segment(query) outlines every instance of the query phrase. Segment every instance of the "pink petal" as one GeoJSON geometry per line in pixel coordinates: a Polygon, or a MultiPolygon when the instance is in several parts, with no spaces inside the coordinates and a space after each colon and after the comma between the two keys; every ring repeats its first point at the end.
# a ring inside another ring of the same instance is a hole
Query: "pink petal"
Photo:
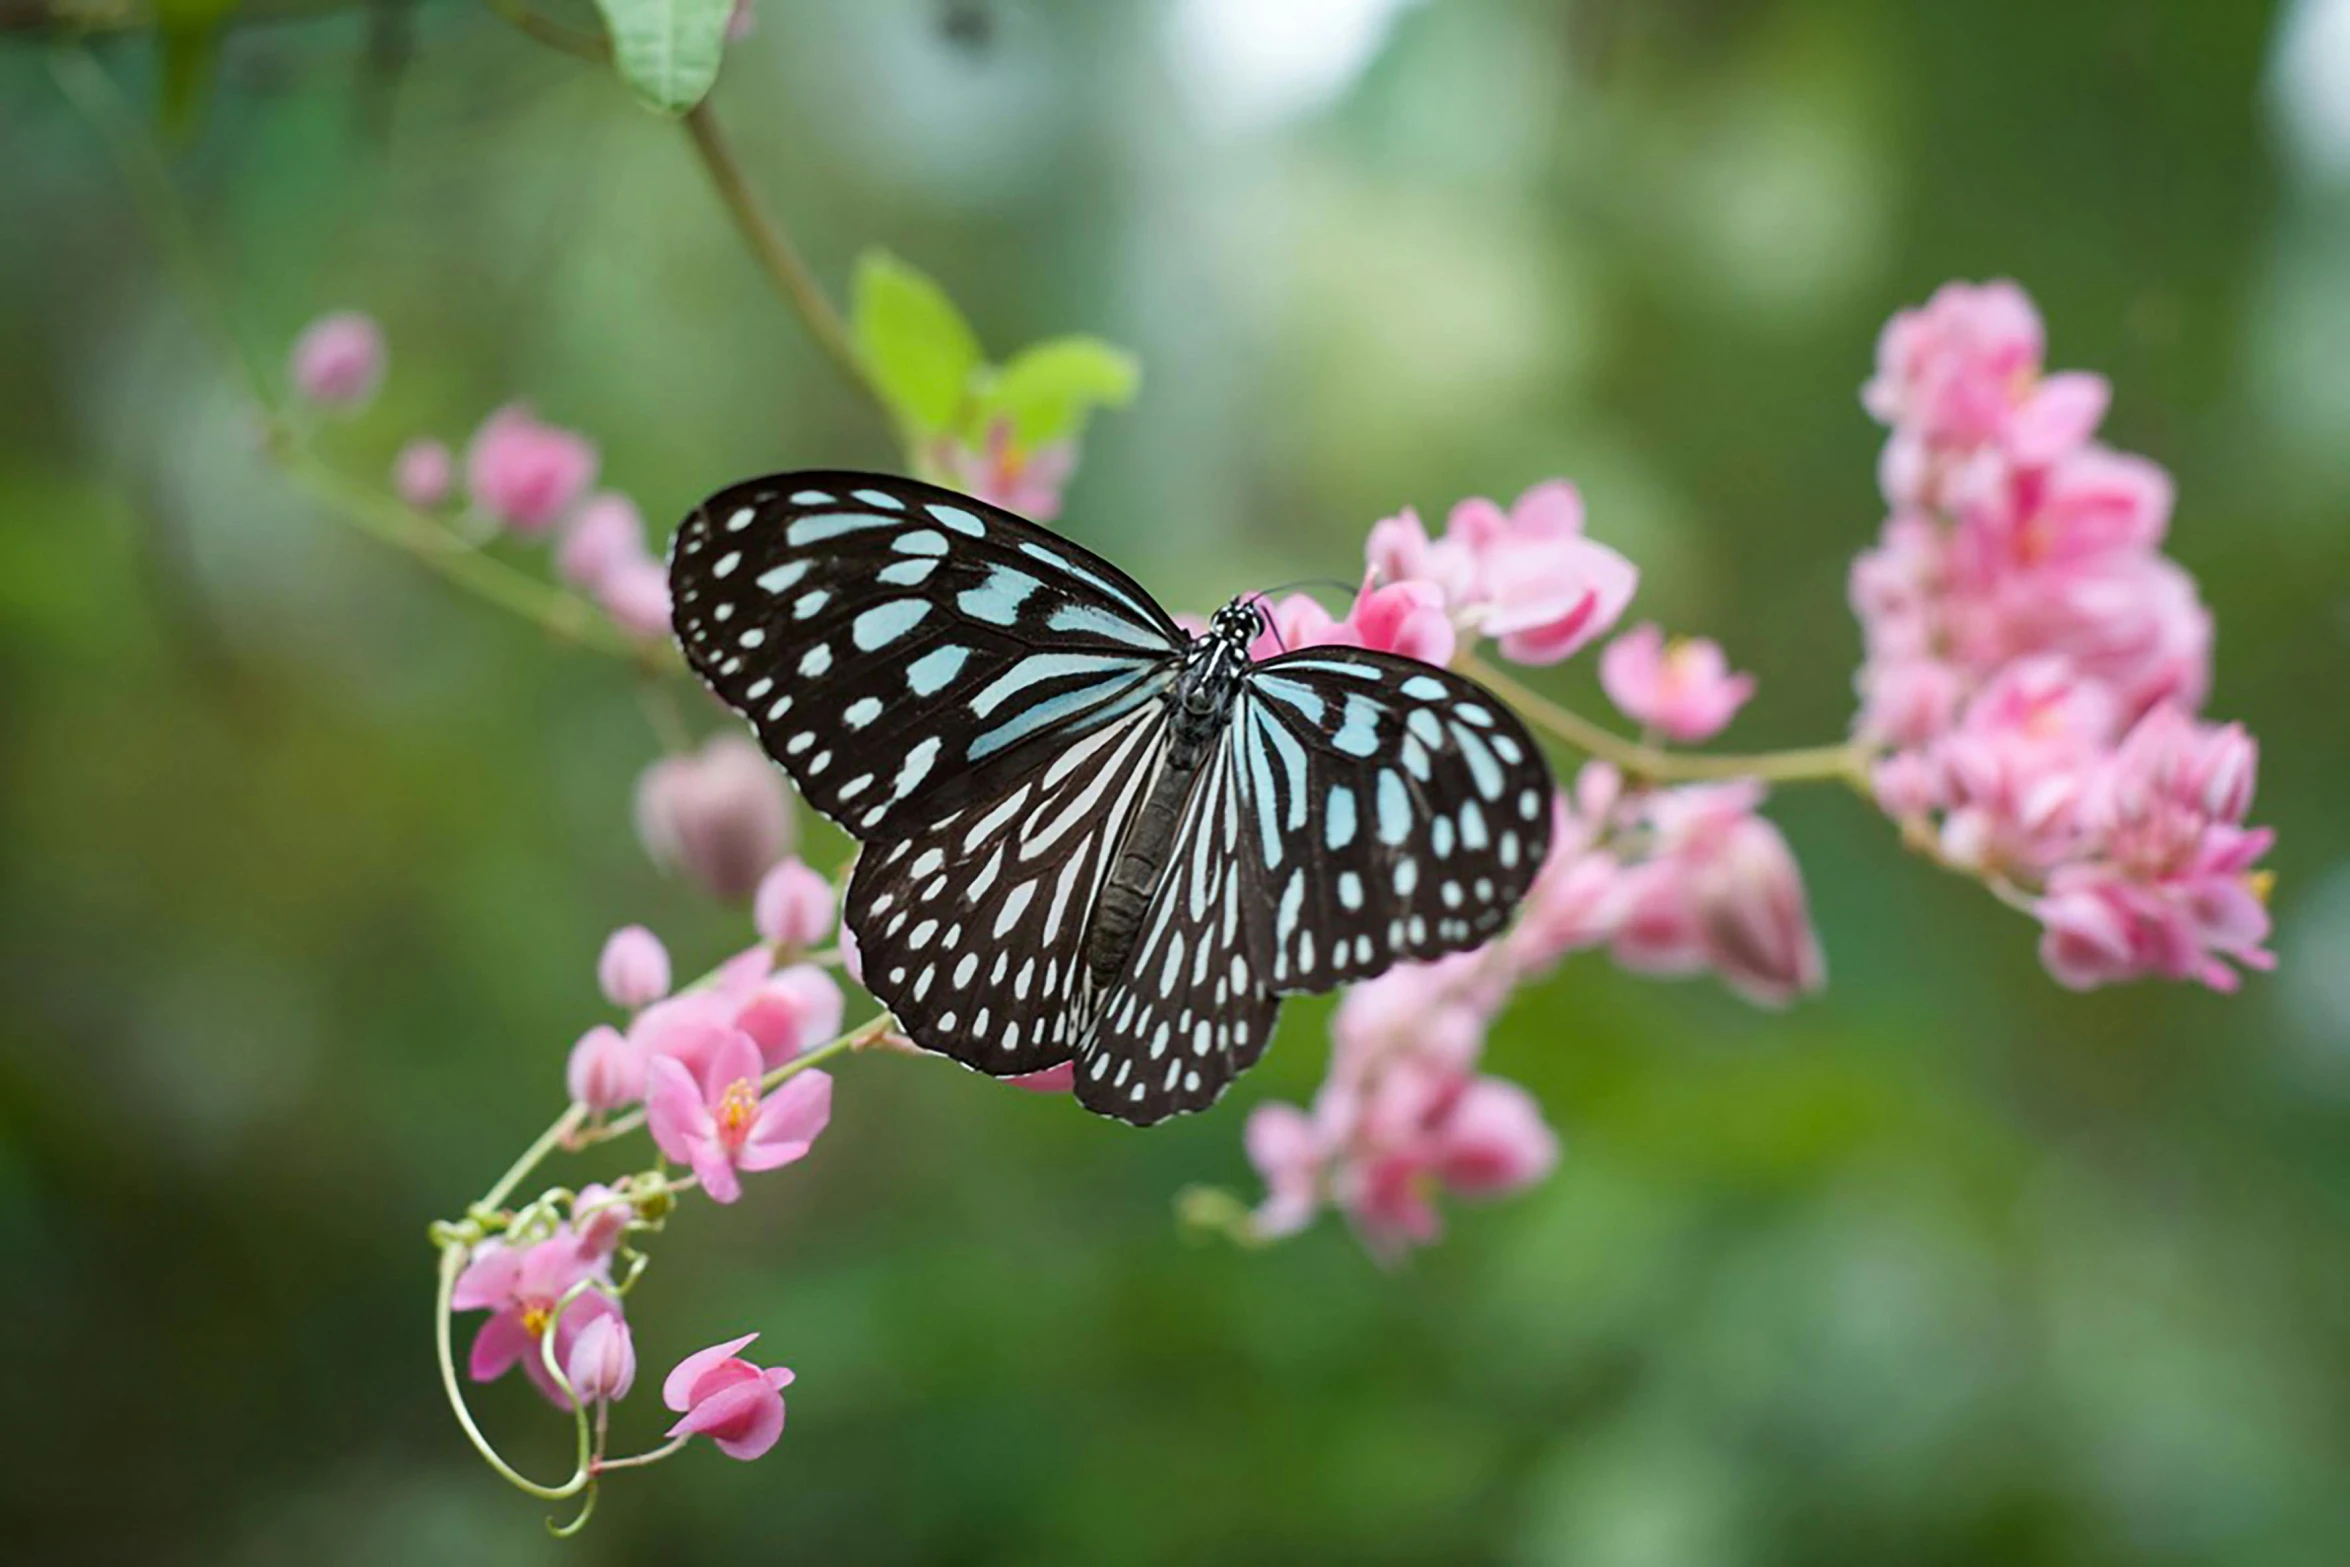
{"type": "Polygon", "coordinates": [[[694,1388],[702,1376],[738,1354],[760,1336],[754,1332],[720,1344],[714,1345],[689,1355],[676,1364],[664,1381],[662,1395],[664,1404],[673,1411],[682,1412],[689,1408],[694,1388]]]}
{"type": "Polygon", "coordinates": [[[468,1374],[476,1382],[487,1382],[500,1377],[526,1355],[536,1353],[537,1341],[523,1326],[519,1309],[510,1309],[499,1312],[485,1321],[476,1335],[469,1353],[468,1374]]]}
{"type": "Polygon", "coordinates": [[[717,1125],[699,1085],[681,1062],[672,1056],[661,1055],[653,1057],[648,1068],[646,1102],[648,1130],[660,1151],[674,1162],[692,1164],[696,1148],[714,1142],[717,1125]]]}
{"type": "Polygon", "coordinates": [[[757,1082],[763,1074],[764,1067],[757,1043],[739,1028],[730,1028],[710,1056],[702,1071],[701,1082],[707,1104],[717,1106],[733,1083],[741,1081],[757,1082]]]}
{"type": "Polygon", "coordinates": [[[464,1311],[501,1306],[511,1301],[520,1270],[520,1257],[515,1248],[501,1240],[487,1240],[480,1244],[455,1283],[451,1304],[453,1310],[464,1311]]]}
{"type": "Polygon", "coordinates": [[[763,1379],[736,1384],[698,1401],[666,1433],[672,1437],[706,1433],[726,1456],[748,1461],[766,1453],[779,1438],[785,1423],[784,1403],[778,1391],[763,1379]]]}
{"type": "Polygon", "coordinates": [[[790,1078],[765,1099],[736,1162],[743,1170],[758,1171],[775,1168],[803,1157],[827,1125],[831,1111],[832,1079],[823,1071],[811,1070],[790,1078]]]}

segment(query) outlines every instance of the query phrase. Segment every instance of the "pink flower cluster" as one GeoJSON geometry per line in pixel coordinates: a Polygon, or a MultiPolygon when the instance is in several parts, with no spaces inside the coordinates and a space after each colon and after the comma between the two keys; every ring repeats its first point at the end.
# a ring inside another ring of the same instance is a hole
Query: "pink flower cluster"
{"type": "MultiPolygon", "coordinates": [[[[468,1359],[468,1375],[477,1382],[494,1381],[518,1365],[543,1395],[560,1409],[624,1399],[635,1383],[637,1360],[633,1337],[611,1279],[611,1255],[624,1225],[612,1222],[579,1229],[563,1223],[542,1238],[519,1246],[495,1238],[479,1243],[454,1285],[451,1309],[492,1313],[477,1332],[468,1359]],[[562,1382],[549,1367],[550,1354],[562,1382]]],[[[772,1449],[786,1422],[781,1390],[795,1379],[788,1368],[761,1368],[739,1357],[754,1333],[695,1352],[682,1359],[663,1382],[663,1401],[681,1417],[667,1432],[673,1440],[706,1434],[726,1456],[748,1461],[772,1449]]],[[[582,1192],[574,1211],[604,1216],[626,1214],[627,1202],[597,1186],[582,1192]]]]}
{"type": "MultiPolygon", "coordinates": [[[[647,545],[643,520],[632,500],[616,491],[593,491],[601,459],[594,443],[583,434],[543,421],[521,402],[497,408],[473,434],[463,458],[466,499],[477,518],[516,537],[554,540],[556,571],[630,636],[650,640],[669,635],[670,613],[666,570],[647,545]]],[[[387,356],[384,336],[376,321],[361,312],[343,311],[321,317],[299,334],[288,363],[296,390],[305,401],[323,408],[352,411],[366,404],[382,380],[387,356]]],[[[420,436],[404,445],[392,463],[392,489],[408,506],[430,511],[448,505],[458,483],[458,463],[446,442],[420,436]]]]}
{"type": "Polygon", "coordinates": [[[609,938],[599,963],[599,979],[607,999],[633,1013],[625,1029],[606,1024],[593,1027],[573,1046],[566,1081],[574,1101],[600,1114],[644,1103],[649,1132],[664,1155],[690,1168],[713,1200],[728,1204],[740,1198],[740,1173],[772,1169],[804,1157],[829,1119],[832,1080],[820,1070],[802,1070],[763,1094],[760,1079],[839,1033],[844,1003],[837,985],[823,968],[803,961],[776,968],[775,948],[830,921],[829,889],[798,861],[786,861],[771,872],[760,902],[774,922],[765,926],[767,939],[729,959],[703,985],[670,995],[668,959],[657,938],[641,927],[626,927],[609,938]]]}
{"type": "Polygon", "coordinates": [[[1254,651],[1260,657],[1299,647],[1334,644],[1389,651],[1439,664],[1450,662],[1463,637],[1493,636],[1504,656],[1527,663],[1561,662],[1607,632],[1621,615],[1637,588],[1638,570],[1619,553],[1586,537],[1580,492],[1562,480],[1532,488],[1507,510],[1484,498],[1467,499],[1453,507],[1442,535],[1433,537],[1411,508],[1377,523],[1369,533],[1365,584],[1344,619],[1334,620],[1306,595],[1292,594],[1269,605],[1272,628],[1254,651]]]}
{"type": "Polygon", "coordinates": [[[1879,802],[1951,863],[2020,888],[2038,910],[2049,971],[2074,987],[2155,975],[2232,989],[2238,965],[2266,968],[2268,919],[2254,867],[2270,835],[2246,826],[2257,753],[2244,732],[2195,718],[2211,681],[2212,623],[2188,574],[2160,551],[2173,504],[2170,478],[2158,465],[2094,441],[2110,395],[2102,376],[2044,372],[2042,321],[2020,287],[1948,284],[1921,309],[1899,313],[1885,329],[1863,403],[1891,432],[1879,470],[1890,512],[1877,545],[1854,562],[1850,594],[1865,635],[1858,734],[1885,749],[1875,774],[1879,802]]]}
{"type": "Polygon", "coordinates": [[[1487,1027],[1501,992],[1489,950],[1432,964],[1401,967],[1351,990],[1334,1020],[1331,1068],[1309,1111],[1276,1102],[1256,1108],[1246,1126],[1246,1148],[1269,1190],[1254,1219],[1258,1234],[1273,1238],[1300,1230],[1326,1202],[1342,1210],[1373,1254],[1392,1261],[1409,1246],[1433,1241],[1441,1230],[1434,1194],[1495,1195],[1522,1189],[1546,1175],[1559,1157],[1557,1140],[1524,1088],[1477,1070],[1487,1027]]]}

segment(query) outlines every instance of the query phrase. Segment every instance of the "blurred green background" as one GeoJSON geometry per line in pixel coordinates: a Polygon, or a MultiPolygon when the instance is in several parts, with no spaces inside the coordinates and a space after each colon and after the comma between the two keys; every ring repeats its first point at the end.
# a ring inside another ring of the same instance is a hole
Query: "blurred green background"
{"type": "MultiPolygon", "coordinates": [[[[9,6],[0,43],[0,1309],[0,1547],[13,1561],[706,1562],[2317,1563],[2350,1560],[2350,725],[2350,4],[1394,0],[764,0],[716,95],[755,179],[837,293],[858,250],[882,243],[943,280],[998,355],[1052,331],[1096,330],[1141,354],[1143,396],[1096,422],[1063,524],[1186,608],[1299,575],[1353,576],[1371,519],[1566,473],[1585,486],[1595,532],[1645,565],[1640,613],[1718,635],[1763,685],[1732,744],[1809,744],[1842,731],[1857,648],[1842,575],[1881,517],[1858,388],[1881,320],[1950,277],[2016,276],[2044,306],[2054,363],[2114,376],[2110,439],[2169,464],[2181,487],[2172,543],[2219,619],[2216,710],[2260,734],[2283,968],[2233,1001],[2173,986],[2068,996],[2038,971],[2026,922],[1898,850],[1887,824],[1831,790],[1781,795],[1832,964],[1828,994],[1781,1017],[1580,959],[1507,1016],[1491,1064],[1541,1095],[1568,1155],[1536,1193],[1453,1215],[1445,1243],[1384,1275],[1334,1223],[1262,1255],[1182,1240],[1169,1204],[1192,1181],[1252,1188],[1238,1138],[1250,1103],[1312,1092],[1327,1008],[1293,1006],[1279,1046],[1215,1113],[1145,1135],[943,1068],[878,1056],[844,1065],[834,1129],[811,1162],[673,1226],[632,1312],[648,1367],[735,1330],[800,1371],[784,1445],[750,1467],[701,1452],[609,1493],[586,1538],[565,1546],[461,1444],[430,1370],[428,1217],[457,1211],[553,1113],[606,930],[642,918],[696,971],[746,929],[647,865],[626,802],[656,743],[626,674],[461,596],[322,514],[254,456],[250,422],[92,132],[55,90],[38,7],[9,6]]],[[[718,483],[779,466],[890,463],[892,452],[746,258],[680,136],[599,73],[440,0],[261,20],[229,31],[194,119],[166,153],[236,327],[270,355],[326,308],[374,310],[393,343],[386,392],[331,444],[368,475],[414,432],[456,439],[510,395],[601,440],[608,476],[665,526],[718,483]]],[[[564,1434],[518,1383],[478,1400],[519,1456],[559,1472],[564,1434]]],[[[136,29],[93,47],[136,104],[159,98],[152,42],[136,29]]],[[[649,1384],[619,1412],[624,1432],[655,1430],[649,1384]]]]}

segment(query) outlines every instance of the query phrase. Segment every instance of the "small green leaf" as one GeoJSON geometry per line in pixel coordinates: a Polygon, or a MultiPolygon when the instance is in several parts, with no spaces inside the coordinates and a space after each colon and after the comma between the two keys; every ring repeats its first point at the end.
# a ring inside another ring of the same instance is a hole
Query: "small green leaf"
{"type": "Polygon", "coordinates": [[[872,249],[859,258],[852,301],[853,328],[860,352],[884,397],[916,435],[928,437],[954,426],[982,360],[980,345],[969,325],[937,282],[885,252],[872,249]]]}
{"type": "Polygon", "coordinates": [[[1122,406],[1131,400],[1139,386],[1140,366],[1132,354],[1091,336],[1066,336],[1039,342],[1018,353],[1003,368],[984,398],[988,416],[1011,418],[1015,443],[1022,451],[1078,434],[1094,408],[1122,406]]]}
{"type": "Polygon", "coordinates": [[[666,115],[679,116],[693,109],[712,88],[719,70],[732,0],[595,0],[610,37],[616,70],[635,95],[647,106],[666,115]]]}

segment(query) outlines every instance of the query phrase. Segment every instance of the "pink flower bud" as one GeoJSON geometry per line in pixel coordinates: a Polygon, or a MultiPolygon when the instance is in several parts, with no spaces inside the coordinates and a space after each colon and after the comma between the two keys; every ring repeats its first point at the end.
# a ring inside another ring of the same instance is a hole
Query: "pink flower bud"
{"type": "Polygon", "coordinates": [[[568,512],[592,484],[599,463],[595,446],[581,435],[539,421],[526,406],[518,403],[499,408],[476,432],[467,454],[467,482],[474,501],[483,511],[520,533],[546,533],[568,512]]]}
{"type": "Polygon", "coordinates": [[[558,574],[573,584],[589,590],[598,589],[614,569],[626,561],[647,559],[642,516],[632,499],[617,491],[598,492],[584,503],[556,549],[555,564],[558,574]]]}
{"type": "Polygon", "coordinates": [[[751,1334],[690,1354],[671,1371],[663,1385],[663,1403],[684,1417],[669,1429],[668,1436],[708,1435],[723,1454],[741,1460],[755,1459],[772,1448],[784,1429],[786,1413],[781,1391],[795,1379],[789,1368],[761,1368],[738,1356],[759,1335],[751,1334]]]}
{"type": "Polygon", "coordinates": [[[394,491],[411,506],[427,510],[439,507],[448,498],[453,480],[453,459],[446,444],[428,437],[408,442],[396,456],[393,471],[394,491]]]}
{"type": "Polygon", "coordinates": [[[309,325],[296,340],[291,353],[291,376],[296,390],[304,399],[324,407],[354,408],[367,402],[374,394],[384,371],[386,352],[381,330],[372,318],[360,312],[346,311],[325,315],[309,325]]]}
{"type": "Polygon", "coordinates": [[[671,978],[670,959],[658,937],[641,925],[630,925],[614,931],[603,946],[598,963],[598,981],[605,998],[617,1006],[632,1010],[642,1007],[668,993],[671,978]]]}
{"type": "Polygon", "coordinates": [[[1629,717],[1677,742],[1692,743],[1713,738],[1754,693],[1754,677],[1731,672],[1719,644],[1707,639],[1675,640],[1669,644],[1657,625],[1645,622],[1612,641],[1601,656],[1600,679],[1609,698],[1629,717]]]}
{"type": "Polygon", "coordinates": [[[687,876],[716,897],[730,901],[749,897],[765,874],[790,848],[793,835],[792,813],[782,776],[749,739],[730,733],[714,737],[700,751],[662,759],[642,774],[636,792],[635,812],[639,836],[656,862],[687,876]]]}
{"type": "Polygon", "coordinates": [[[666,570],[659,562],[646,555],[631,554],[610,563],[596,586],[596,599],[615,624],[630,635],[651,638],[667,635],[671,625],[671,604],[666,570]]]}
{"type": "Polygon", "coordinates": [[[610,1025],[599,1025],[586,1032],[575,1045],[567,1062],[566,1082],[573,1099],[593,1110],[608,1111],[631,1105],[643,1097],[646,1080],[646,1059],[643,1049],[610,1025]]]}
{"type": "Polygon", "coordinates": [[[758,1046],[764,1066],[772,1070],[840,1033],[844,1007],[839,987],[826,970],[811,964],[796,964],[769,977],[741,1003],[733,1025],[749,1035],[758,1046]]]}
{"type": "Polygon", "coordinates": [[[1713,967],[1731,987],[1759,1005],[1782,1006],[1800,993],[1817,990],[1825,982],[1824,963],[1795,861],[1775,827],[1759,817],[1747,817],[1731,827],[1717,846],[1697,862],[1691,890],[1698,929],[1713,967]]]}
{"type": "Polygon", "coordinates": [[[572,1344],[565,1366],[565,1376],[582,1402],[612,1401],[624,1397],[633,1383],[636,1365],[631,1334],[622,1315],[599,1315],[582,1328],[572,1344]]]}
{"type": "Polygon", "coordinates": [[[580,1189],[573,1207],[573,1225],[581,1255],[593,1259],[608,1258],[615,1250],[634,1214],[633,1205],[617,1198],[611,1188],[601,1183],[591,1183],[580,1189]]]}
{"type": "Polygon", "coordinates": [[[759,885],[753,899],[753,924],[764,941],[785,947],[805,948],[823,939],[833,929],[834,901],[831,883],[796,857],[787,857],[768,872],[759,885]]]}

